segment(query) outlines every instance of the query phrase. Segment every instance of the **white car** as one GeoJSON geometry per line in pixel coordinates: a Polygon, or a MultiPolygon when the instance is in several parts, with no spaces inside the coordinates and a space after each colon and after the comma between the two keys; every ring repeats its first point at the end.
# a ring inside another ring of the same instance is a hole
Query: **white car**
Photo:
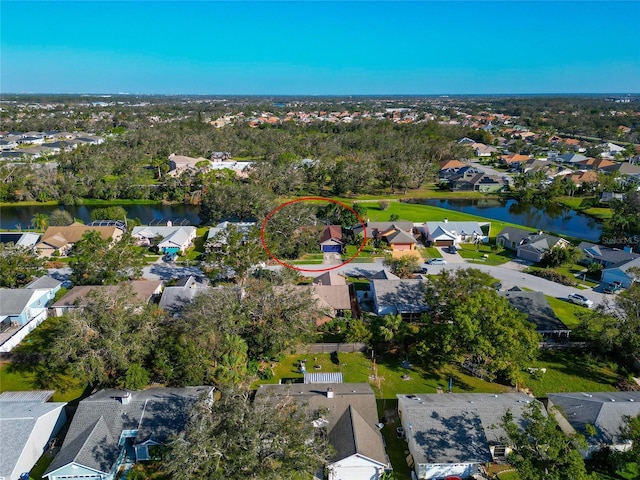
{"type": "Polygon", "coordinates": [[[444,265],[448,263],[443,259],[441,258],[433,258],[428,261],[427,260],[427,264],[432,265],[444,265]]]}
{"type": "Polygon", "coordinates": [[[567,297],[569,301],[575,304],[583,306],[590,308],[592,307],[594,302],[591,300],[580,294],[574,293],[570,293],[567,297]]]}

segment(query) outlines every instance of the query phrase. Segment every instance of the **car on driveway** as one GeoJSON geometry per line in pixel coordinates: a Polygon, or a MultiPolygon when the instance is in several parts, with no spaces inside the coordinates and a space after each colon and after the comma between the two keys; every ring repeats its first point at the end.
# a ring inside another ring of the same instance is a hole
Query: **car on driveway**
{"type": "Polygon", "coordinates": [[[458,252],[458,250],[456,246],[454,245],[450,245],[446,250],[448,253],[453,254],[457,254],[458,252]]]}
{"type": "Polygon", "coordinates": [[[432,265],[444,265],[448,263],[443,259],[441,258],[433,258],[428,261],[427,260],[427,264],[432,265]]]}
{"type": "Polygon", "coordinates": [[[573,303],[577,305],[586,306],[584,307],[591,308],[593,305],[593,301],[580,294],[576,293],[572,293],[567,296],[568,300],[573,303]]]}
{"type": "Polygon", "coordinates": [[[604,286],[603,291],[603,293],[613,294],[622,288],[622,283],[620,282],[615,281],[613,282],[608,284],[604,286]]]}

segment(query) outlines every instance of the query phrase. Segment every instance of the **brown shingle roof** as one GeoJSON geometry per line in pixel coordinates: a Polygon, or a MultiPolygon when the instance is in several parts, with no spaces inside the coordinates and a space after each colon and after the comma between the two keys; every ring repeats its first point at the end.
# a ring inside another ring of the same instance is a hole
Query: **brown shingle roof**
{"type": "Polygon", "coordinates": [[[118,232],[122,232],[117,226],[87,226],[76,222],[68,226],[55,226],[47,228],[41,239],[41,242],[58,248],[65,245],[78,242],[87,231],[98,231],[103,239],[111,239],[115,237],[118,232]]]}

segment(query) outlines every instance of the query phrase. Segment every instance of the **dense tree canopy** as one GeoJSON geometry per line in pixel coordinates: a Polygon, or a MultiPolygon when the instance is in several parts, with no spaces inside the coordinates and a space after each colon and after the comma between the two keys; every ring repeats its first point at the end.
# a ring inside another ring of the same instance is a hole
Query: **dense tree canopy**
{"type": "Polygon", "coordinates": [[[2,244],[0,244],[0,287],[5,288],[18,288],[25,285],[37,277],[45,274],[45,260],[34,253],[31,249],[2,244]]]}
{"type": "Polygon", "coordinates": [[[521,480],[595,480],[596,475],[587,473],[584,461],[577,448],[586,446],[584,438],[579,435],[567,436],[561,431],[552,415],[547,416],[543,412],[543,408],[538,402],[533,402],[523,416],[526,423],[523,430],[514,420],[512,415],[509,411],[503,418],[502,425],[506,432],[514,451],[509,455],[508,460],[518,471],[518,475],[521,480]]]}
{"type": "Polygon", "coordinates": [[[327,460],[331,452],[325,429],[313,427],[313,420],[318,417],[318,412],[307,412],[290,398],[278,399],[260,398],[251,403],[248,392],[229,389],[219,393],[213,402],[202,401],[193,409],[187,428],[170,443],[166,458],[165,467],[170,478],[190,480],[211,479],[262,479],[266,480],[310,478],[327,460]]]}

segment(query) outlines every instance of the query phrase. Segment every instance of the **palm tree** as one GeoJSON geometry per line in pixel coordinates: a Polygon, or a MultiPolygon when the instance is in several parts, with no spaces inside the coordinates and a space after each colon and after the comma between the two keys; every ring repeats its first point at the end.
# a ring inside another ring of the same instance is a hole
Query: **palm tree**
{"type": "Polygon", "coordinates": [[[49,221],[49,217],[45,214],[37,213],[32,216],[31,222],[31,226],[36,229],[40,231],[44,231],[48,227],[49,221]]]}

